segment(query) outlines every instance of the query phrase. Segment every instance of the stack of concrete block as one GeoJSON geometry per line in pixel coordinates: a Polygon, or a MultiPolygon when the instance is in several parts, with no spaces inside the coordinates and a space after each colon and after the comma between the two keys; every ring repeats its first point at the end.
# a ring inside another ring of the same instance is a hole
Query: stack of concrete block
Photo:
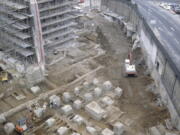
{"type": "Polygon", "coordinates": [[[92,118],[99,121],[100,120],[105,116],[106,112],[104,109],[102,109],[98,103],[94,101],[92,101],[92,102],[86,105],[85,108],[86,112],[88,112],[92,118]]]}

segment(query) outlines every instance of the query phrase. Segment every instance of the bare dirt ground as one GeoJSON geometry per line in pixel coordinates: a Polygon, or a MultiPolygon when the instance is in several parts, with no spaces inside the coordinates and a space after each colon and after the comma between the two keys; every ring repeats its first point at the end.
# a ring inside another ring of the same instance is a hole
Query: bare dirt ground
{"type": "MultiPolygon", "coordinates": [[[[97,74],[97,76],[101,76],[102,75],[112,81],[114,85],[122,87],[124,91],[123,97],[116,103],[119,107],[125,114],[121,120],[122,121],[124,121],[124,123],[128,123],[128,119],[132,119],[132,124],[130,121],[130,126],[133,130],[134,134],[137,130],[137,132],[143,132],[148,128],[159,124],[163,122],[164,120],[165,119],[169,117],[169,115],[166,109],[162,107],[157,107],[154,102],[156,98],[156,95],[146,90],[148,85],[152,83],[153,82],[152,78],[143,74],[143,72],[146,70],[141,67],[138,69],[139,73],[137,78],[126,78],[122,76],[122,64],[128,53],[130,49],[131,44],[124,35],[122,31],[120,30],[118,25],[110,22],[105,21],[100,17],[98,17],[94,20],[98,21],[99,26],[101,30],[100,35],[99,35],[101,39],[100,39],[102,47],[103,48],[107,51],[107,54],[101,57],[97,58],[97,61],[106,67],[102,72],[97,74]]],[[[139,52],[135,54],[137,55],[141,55],[141,51],[137,51],[139,52]]]]}
{"type": "MultiPolygon", "coordinates": [[[[113,83],[114,87],[121,87],[123,90],[123,94],[121,98],[115,100],[115,105],[124,113],[118,120],[126,125],[127,129],[126,135],[139,135],[140,133],[145,134],[147,129],[158,124],[163,123],[165,119],[169,118],[169,113],[164,107],[160,107],[155,104],[156,95],[147,90],[147,86],[153,83],[153,79],[149,76],[143,73],[147,70],[143,67],[138,65],[138,77],[130,78],[124,77],[122,71],[124,59],[127,58],[129,52],[132,45],[130,41],[125,36],[117,23],[110,22],[98,14],[92,12],[93,18],[92,16],[90,20],[88,17],[84,20],[95,24],[97,37],[97,41],[93,41],[92,37],[87,39],[85,35],[79,42],[80,47],[74,48],[66,49],[67,53],[66,57],[52,66],[48,66],[48,76],[45,82],[37,84],[42,88],[44,92],[50,91],[54,89],[68,84],[74,81],[95,69],[99,66],[103,66],[102,70],[98,70],[94,76],[101,80],[109,80],[113,83]],[[102,55],[98,56],[97,45],[99,45],[106,53],[102,55]]],[[[134,59],[137,59],[142,56],[140,48],[134,52],[134,59]]],[[[8,120],[15,121],[21,114],[25,116],[26,112],[19,113],[15,114],[17,116],[13,116],[8,120]]],[[[95,122],[103,127],[107,127],[112,128],[111,126],[107,125],[103,121],[99,122],[95,122]]],[[[36,131],[36,135],[44,135],[44,129],[36,131]]],[[[83,112],[78,112],[88,118],[87,114],[83,112]]],[[[75,86],[75,85],[66,90],[72,90],[75,86]]],[[[30,98],[31,99],[37,96],[31,95],[30,98]]],[[[9,106],[5,111],[13,107],[9,106]]],[[[60,55],[61,57],[64,55],[60,54],[60,55]]],[[[22,103],[25,101],[21,101],[22,103]]],[[[4,133],[1,134],[4,135],[4,133]]]]}

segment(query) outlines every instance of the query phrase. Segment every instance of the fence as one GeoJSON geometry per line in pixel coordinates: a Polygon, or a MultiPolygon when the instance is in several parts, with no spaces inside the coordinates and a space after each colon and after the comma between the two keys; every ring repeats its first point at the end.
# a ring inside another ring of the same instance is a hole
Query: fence
{"type": "Polygon", "coordinates": [[[128,0],[102,0],[101,5],[103,7],[108,7],[110,10],[128,18],[129,21],[137,28],[137,32],[139,32],[142,27],[141,26],[148,32],[148,35],[153,42],[157,47],[159,52],[160,51],[163,55],[163,56],[165,59],[165,65],[163,65],[164,67],[161,77],[161,79],[173,104],[179,116],[180,116],[180,104],[179,106],[180,100],[180,70],[174,62],[173,60],[156,36],[146,20],[139,10],[137,5],[132,3],[128,0]]]}

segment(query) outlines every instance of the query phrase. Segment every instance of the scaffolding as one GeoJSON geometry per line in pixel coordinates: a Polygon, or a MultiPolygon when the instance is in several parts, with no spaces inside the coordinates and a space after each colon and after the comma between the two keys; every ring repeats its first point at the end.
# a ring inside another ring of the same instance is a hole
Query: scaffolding
{"type": "Polygon", "coordinates": [[[27,60],[24,63],[40,63],[45,60],[45,55],[44,48],[52,49],[72,40],[74,39],[73,27],[77,24],[73,22],[77,16],[73,15],[74,10],[73,9],[73,5],[76,4],[73,0],[0,0],[0,38],[1,42],[0,44],[1,48],[4,48],[4,51],[7,52],[6,49],[12,52],[8,54],[21,61],[27,60]],[[36,15],[32,11],[32,3],[36,3],[36,15]],[[37,34],[39,35],[37,41],[37,34]],[[40,46],[36,45],[39,44],[40,46]]]}

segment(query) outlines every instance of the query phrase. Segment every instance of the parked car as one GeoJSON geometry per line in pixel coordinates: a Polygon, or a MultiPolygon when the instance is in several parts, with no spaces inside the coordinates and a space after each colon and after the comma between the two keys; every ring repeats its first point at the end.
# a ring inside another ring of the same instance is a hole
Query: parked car
{"type": "Polygon", "coordinates": [[[172,9],[176,14],[180,14],[180,7],[175,7],[172,9]]]}

